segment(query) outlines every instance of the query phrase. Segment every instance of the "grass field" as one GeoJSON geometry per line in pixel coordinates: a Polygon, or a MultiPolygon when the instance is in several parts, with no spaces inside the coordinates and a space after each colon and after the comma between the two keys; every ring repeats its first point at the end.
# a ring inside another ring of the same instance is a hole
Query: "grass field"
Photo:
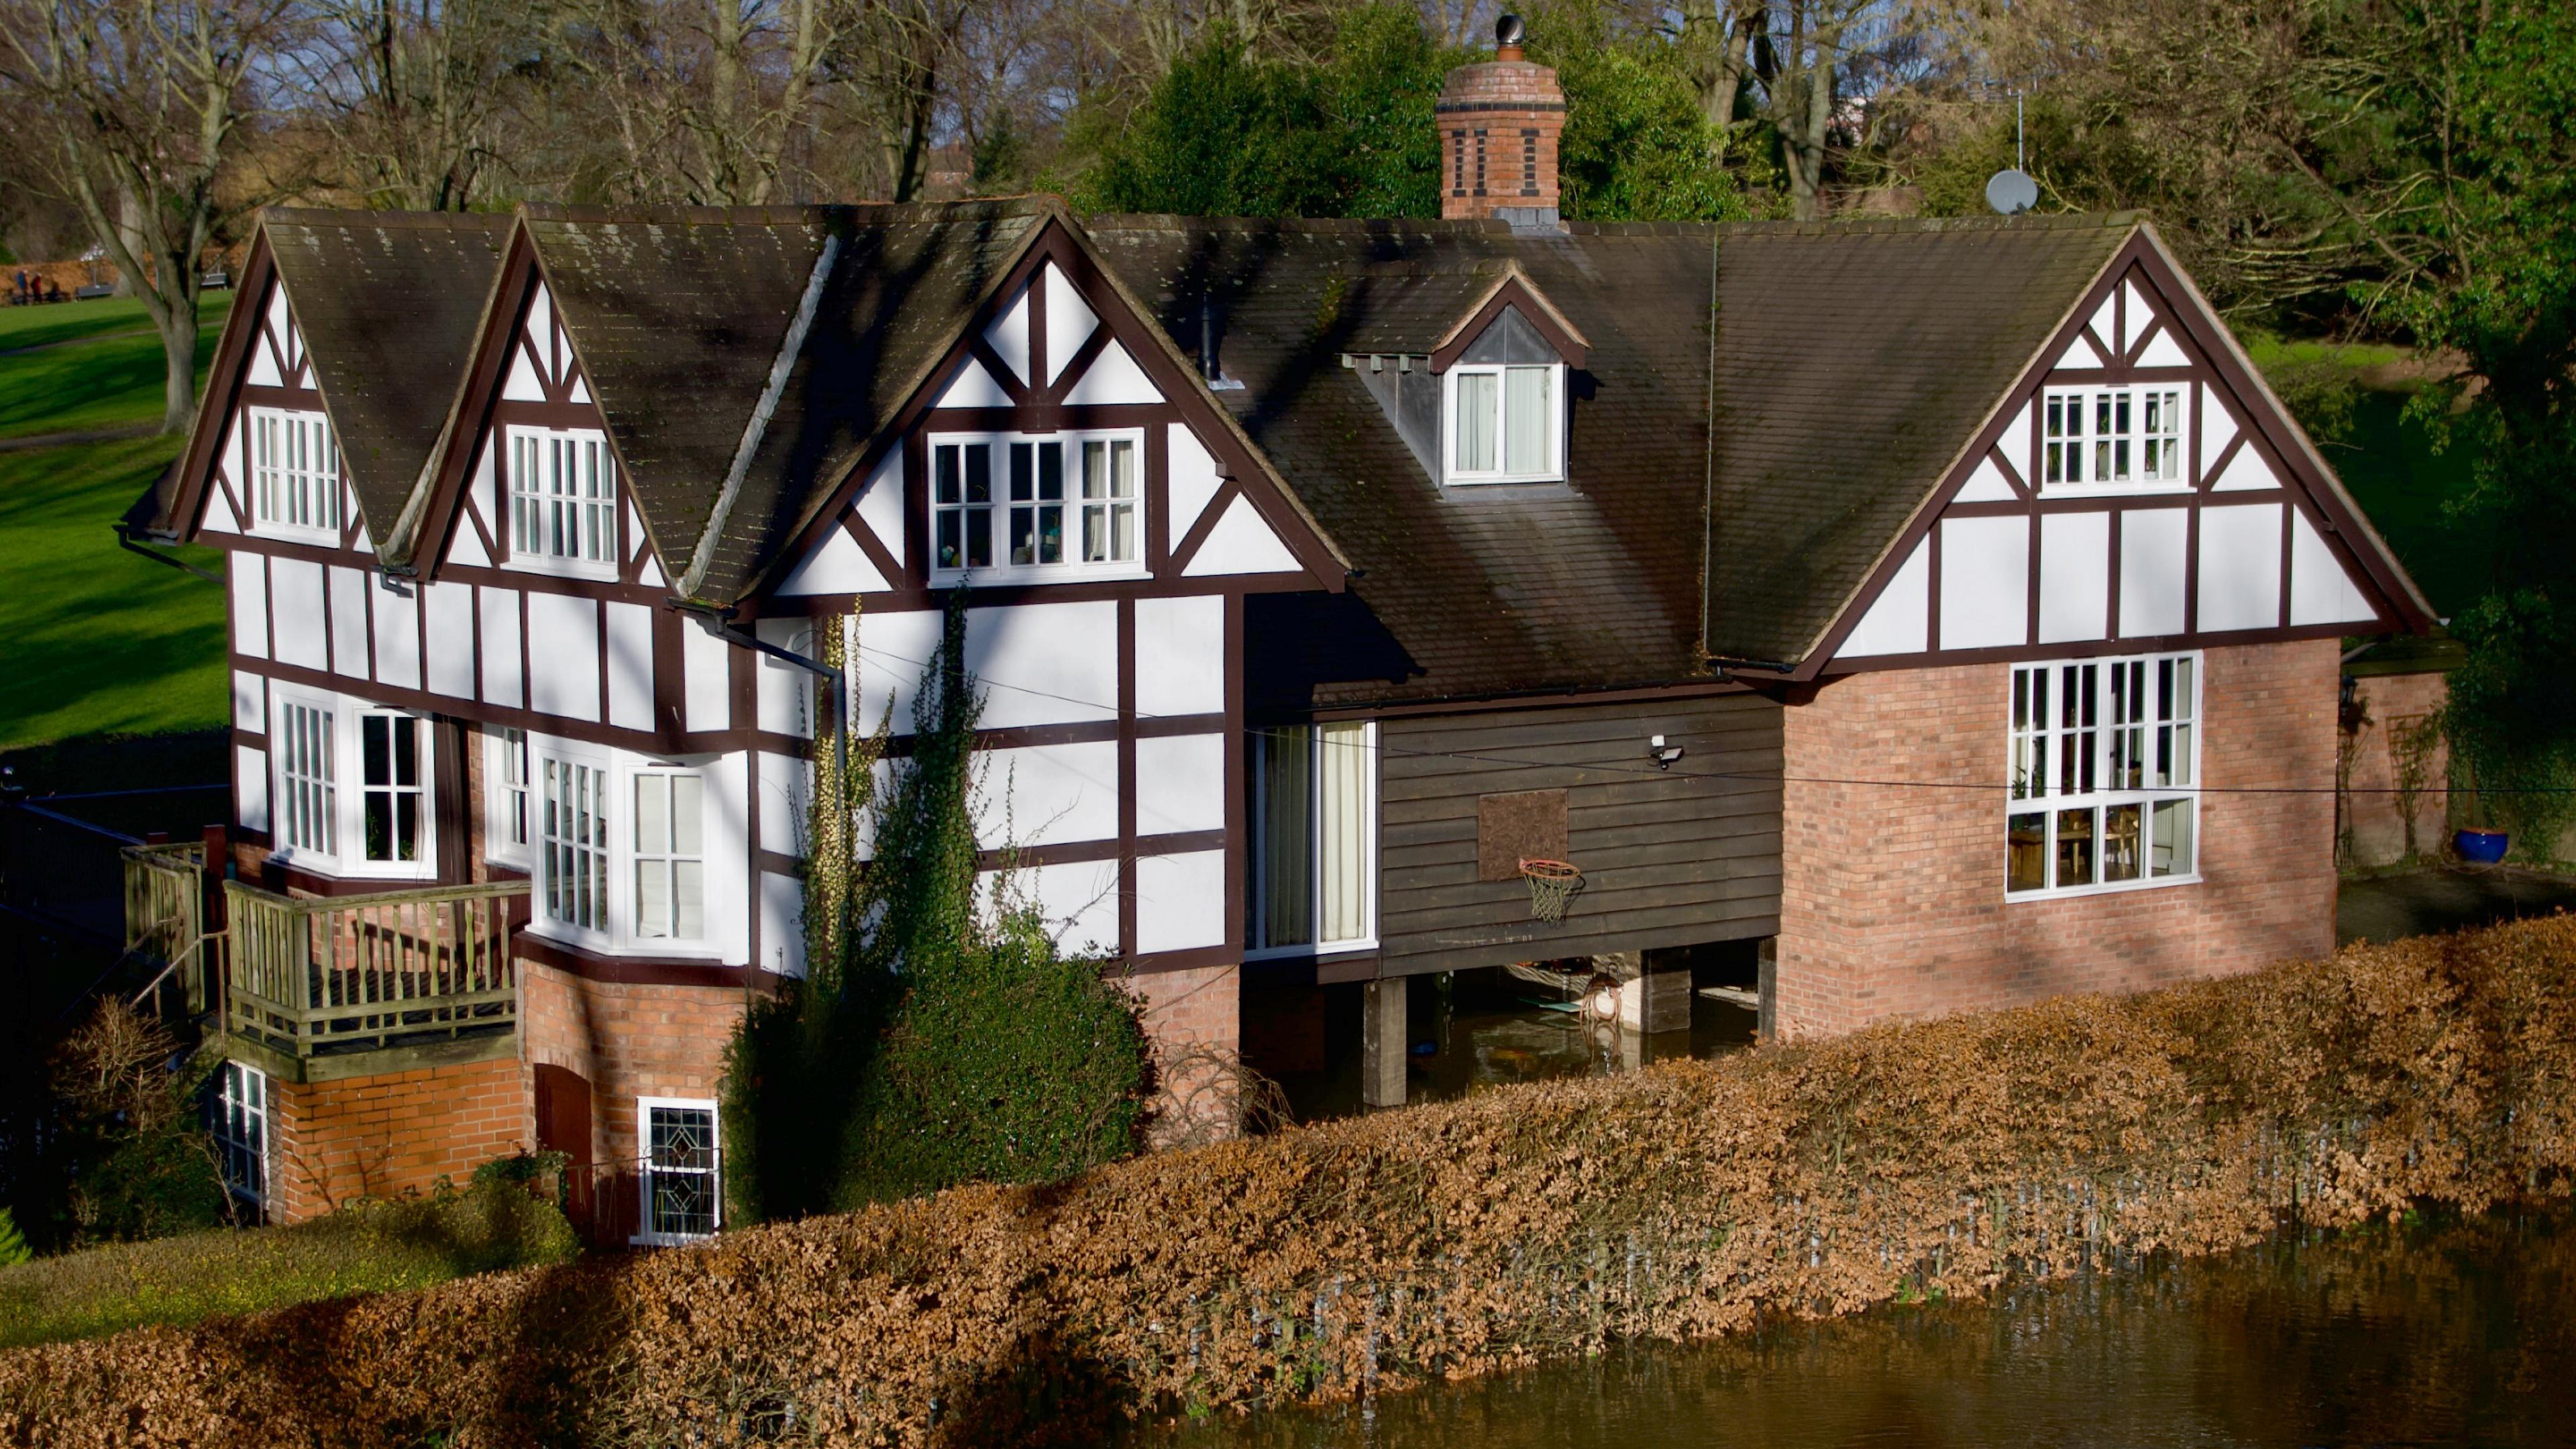
{"type": "MultiPolygon", "coordinates": [[[[0,641],[0,752],[95,733],[149,734],[220,727],[225,721],[224,596],[219,587],[120,550],[109,528],[178,453],[180,439],[156,437],[0,453],[0,641]]],[[[163,356],[138,302],[109,301],[0,310],[0,353],[54,341],[68,344],[0,358],[0,438],[157,421],[161,404],[163,356]]],[[[198,366],[201,380],[230,296],[221,293],[209,301],[198,366]]],[[[221,554],[196,548],[182,550],[198,566],[220,570],[221,554]]]]}

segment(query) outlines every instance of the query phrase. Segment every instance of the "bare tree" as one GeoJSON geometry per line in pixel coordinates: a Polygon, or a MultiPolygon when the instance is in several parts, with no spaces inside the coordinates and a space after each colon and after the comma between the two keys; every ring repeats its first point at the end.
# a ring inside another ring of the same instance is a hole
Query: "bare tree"
{"type": "Polygon", "coordinates": [[[328,133],[331,168],[340,184],[372,205],[419,210],[464,210],[483,193],[492,170],[509,155],[517,100],[532,83],[551,23],[547,7],[529,0],[318,0],[316,40],[287,59],[301,86],[302,113],[328,133]]]}
{"type": "Polygon", "coordinates": [[[0,5],[0,80],[20,91],[41,131],[50,175],[121,270],[132,278],[164,345],[166,366],[164,433],[182,432],[192,420],[201,255],[243,204],[222,189],[243,127],[254,111],[254,77],[285,43],[294,18],[290,0],[8,0],[0,5]]]}
{"type": "Polygon", "coordinates": [[[790,171],[792,147],[814,127],[824,74],[847,40],[863,0],[569,0],[565,13],[572,38],[568,62],[610,125],[620,161],[614,189],[635,197],[715,204],[766,203],[796,190],[790,171]]]}

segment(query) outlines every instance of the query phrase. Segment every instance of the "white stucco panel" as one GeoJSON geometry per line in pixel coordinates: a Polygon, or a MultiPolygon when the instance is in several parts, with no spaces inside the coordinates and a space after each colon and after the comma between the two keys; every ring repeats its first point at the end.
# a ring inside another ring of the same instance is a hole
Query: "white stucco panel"
{"type": "Polygon", "coordinates": [[[512,349],[511,366],[505,382],[503,398],[512,401],[541,402],[545,400],[545,390],[539,373],[531,358],[528,346],[524,342],[512,349]]]}
{"type": "Polygon", "coordinates": [[[540,712],[588,721],[599,721],[601,711],[599,670],[600,634],[598,604],[589,597],[533,591],[527,596],[529,681],[529,707],[540,712]]]}
{"type": "Polygon", "coordinates": [[[2010,502],[2020,497],[1989,455],[1981,458],[1953,501],[1962,502],[2010,502]]]}
{"type": "Polygon", "coordinates": [[[962,361],[959,371],[938,396],[934,408],[973,408],[1010,406],[1013,400],[998,380],[976,359],[969,357],[962,361]]]}
{"type": "Polygon", "coordinates": [[[1098,325],[1096,314],[1077,288],[1050,263],[1042,270],[1048,311],[1047,346],[1050,384],[1060,380],[1067,365],[1098,325]]]}
{"type": "Polygon", "coordinates": [[[642,730],[654,729],[653,709],[655,690],[653,654],[653,610],[643,605],[613,602],[606,605],[609,722],[619,727],[642,730]]]}
{"type": "Polygon", "coordinates": [[[407,689],[419,689],[421,664],[418,584],[408,584],[398,591],[384,588],[380,584],[375,590],[373,619],[376,679],[387,685],[407,689]]]}
{"type": "Polygon", "coordinates": [[[943,615],[934,609],[899,613],[871,613],[861,619],[858,636],[859,680],[859,722],[862,733],[872,732],[889,719],[894,733],[911,733],[914,727],[914,704],[923,667],[938,646],[943,615]]]}
{"type": "Polygon", "coordinates": [[[984,329],[984,341],[1023,383],[1031,381],[1029,320],[1032,312],[1031,289],[1024,286],[1011,300],[1007,307],[984,329]]]}
{"type": "Polygon", "coordinates": [[[1215,459],[1190,428],[1182,424],[1168,424],[1167,429],[1167,455],[1168,537],[1176,542],[1187,536],[1221,485],[1215,459]]]}
{"type": "Polygon", "coordinates": [[[761,849],[798,856],[805,855],[812,782],[811,763],[800,757],[765,751],[759,753],[759,838],[761,849]]]}
{"type": "MultiPolygon", "coordinates": [[[[986,695],[980,726],[987,729],[1113,719],[1118,697],[1116,603],[1104,600],[1078,603],[1042,604],[970,610],[967,617],[966,666],[982,685],[986,695]]],[[[898,717],[897,731],[908,729],[909,718],[898,717]]],[[[926,661],[931,651],[924,649],[914,657],[926,661]]]]}
{"type": "Polygon", "coordinates": [[[454,522],[452,530],[453,535],[447,553],[447,561],[458,565],[476,567],[490,567],[493,561],[484,546],[474,520],[469,517],[458,517],[454,522]]]}
{"type": "Polygon", "coordinates": [[[1225,603],[1221,595],[1139,599],[1135,605],[1136,708],[1141,716],[1150,718],[1223,712],[1227,672],[1224,625],[1225,603]]]}
{"type": "Polygon", "coordinates": [[[1205,851],[1178,855],[1141,857],[1136,861],[1138,952],[1142,953],[1186,949],[1225,943],[1225,852],[1205,851]]]}
{"type": "MultiPolygon", "coordinates": [[[[764,653],[754,660],[756,721],[761,731],[808,737],[812,734],[814,686],[818,678],[806,670],[764,653]]],[[[754,630],[763,642],[809,658],[816,657],[815,629],[811,619],[782,618],[758,620],[754,630]]]]}
{"type": "Polygon", "coordinates": [[[2275,627],[2279,621],[2281,591],[2282,504],[2266,504],[2206,507],[2201,511],[2197,628],[2203,632],[2275,627]]]}
{"type": "Polygon", "coordinates": [[[2192,365],[2192,359],[2175,340],[2171,329],[2160,327],[2148,341],[2137,365],[2144,367],[2184,367],[2192,365]]]}
{"type": "Polygon", "coordinates": [[[2116,294],[2106,295],[2088,323],[2094,334],[2102,340],[2104,344],[2116,352],[2124,349],[2125,343],[2117,324],[2116,294]]]}
{"type": "Polygon", "coordinates": [[[2028,636],[2029,526],[2025,518],[1944,519],[1939,526],[1942,550],[1939,648],[1947,650],[2024,644],[2028,636]]]}
{"type": "Polygon", "coordinates": [[[329,669],[326,604],[322,565],[298,559],[276,558],[270,569],[272,584],[272,608],[277,660],[316,671],[329,669]]]}
{"type": "Polygon", "coordinates": [[[2108,633],[2109,540],[2110,514],[2098,512],[2046,514],[2041,519],[2041,581],[2038,638],[2043,643],[2103,639],[2108,633]]]}
{"type": "Polygon", "coordinates": [[[724,730],[730,728],[730,674],[732,646],[724,640],[691,623],[681,630],[684,679],[685,729],[692,731],[724,730]]]}
{"type": "Polygon", "coordinates": [[[243,551],[228,553],[227,575],[234,651],[251,657],[266,658],[268,654],[268,574],[265,555],[243,551]]]}
{"type": "Polygon", "coordinates": [[[2213,491],[2246,491],[2269,490],[2280,486],[2280,480],[2250,438],[2246,445],[2240,448],[2213,485],[2213,491]]]}
{"type": "Polygon", "coordinates": [[[1185,577],[1199,577],[1296,571],[1298,561],[1266,523],[1249,498],[1238,493],[1183,571],[1185,577]]]}
{"type": "Polygon", "coordinates": [[[859,524],[868,529],[895,564],[902,565],[905,555],[904,507],[901,452],[898,448],[878,463],[856,501],[855,512],[859,524]]]}
{"type": "Polygon", "coordinates": [[[2186,623],[2185,594],[2189,513],[2183,508],[2157,508],[2124,510],[2120,525],[2121,573],[2117,622],[2119,635],[2125,638],[2162,637],[2182,634],[2186,623]]]}
{"type": "Polygon", "coordinates": [[[2199,453],[2199,473],[2205,477],[2215,466],[2226,445],[2235,438],[2238,428],[2234,418],[2215,389],[2205,382],[2198,387],[2198,415],[2201,434],[2199,453]]]}
{"type": "Polygon", "coordinates": [[[1919,653],[1928,649],[1930,540],[1928,536],[1918,542],[1838,650],[1836,658],[1919,653]]]}
{"type": "Polygon", "coordinates": [[[2335,555],[2332,548],[2304,513],[2292,508],[2289,513],[2291,529],[2291,624],[2300,625],[2361,622],[2377,618],[2368,596],[2335,555]]]}
{"type": "Polygon", "coordinates": [[[785,976],[803,977],[807,970],[804,947],[802,882],[798,878],[764,871],[760,878],[762,969],[785,976]]]}
{"type": "Polygon", "coordinates": [[[479,596],[482,654],[482,685],[484,701],[516,708],[521,705],[523,685],[520,598],[517,590],[483,587],[479,596]]]}
{"type": "Polygon", "coordinates": [[[1161,394],[1121,343],[1110,341],[1065,395],[1067,405],[1112,404],[1153,404],[1163,401],[1161,394]]]}
{"type": "Polygon", "coordinates": [[[265,733],[267,715],[266,682],[263,676],[236,670],[231,674],[233,719],[235,728],[253,733],[265,733]]]}
{"type": "Polygon", "coordinates": [[[1137,831],[1141,835],[1223,830],[1227,800],[1224,735],[1211,733],[1164,737],[1147,737],[1136,740],[1137,831]]]}
{"type": "Polygon", "coordinates": [[[2084,336],[2078,334],[2055,362],[2055,367],[2061,369],[2099,369],[2105,366],[2105,361],[2099,352],[2093,348],[2084,336]]]}
{"type": "Polygon", "coordinates": [[[1117,953],[1119,936],[1119,867],[1116,861],[1066,863],[1021,869],[1005,879],[1000,872],[984,872],[979,879],[980,899],[991,903],[998,889],[1035,906],[1061,951],[1071,956],[1104,957],[1117,953]]]}
{"type": "Polygon", "coordinates": [[[2027,486],[2033,478],[2032,440],[2039,401],[2035,396],[2027,405],[2015,411],[2006,422],[1995,449],[2027,486]]]}
{"type": "Polygon", "coordinates": [[[1117,746],[1113,740],[985,751],[977,757],[976,831],[979,845],[986,849],[1025,848],[1067,842],[1115,839],[1119,828],[1117,746]]]}
{"type": "Polygon", "coordinates": [[[360,570],[336,566],[329,568],[330,618],[330,645],[335,672],[357,679],[369,678],[368,647],[368,611],[371,576],[360,570]]]}
{"type": "Polygon", "coordinates": [[[427,688],[434,693],[469,699],[476,694],[473,586],[452,581],[428,584],[424,593],[427,688]]]}
{"type": "Polygon", "coordinates": [[[270,829],[268,759],[265,750],[236,746],[235,796],[237,817],[243,830],[265,833],[270,829]]]}
{"type": "Polygon", "coordinates": [[[800,596],[884,591],[890,586],[846,528],[828,528],[822,541],[804,558],[778,589],[780,595],[800,596]]]}

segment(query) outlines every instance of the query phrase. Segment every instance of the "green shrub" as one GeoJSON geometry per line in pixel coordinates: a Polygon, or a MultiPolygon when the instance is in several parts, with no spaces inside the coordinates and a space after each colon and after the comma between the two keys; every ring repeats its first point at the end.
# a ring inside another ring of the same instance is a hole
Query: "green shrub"
{"type": "Polygon", "coordinates": [[[463,1192],[444,1189],[428,1197],[364,1203],[291,1227],[203,1231],[146,1242],[113,1244],[0,1268],[0,1347],[93,1337],[148,1324],[190,1324],[217,1314],[242,1314],[315,1300],[428,1286],[469,1274],[570,1259],[578,1249],[571,1226],[555,1208],[515,1186],[492,1180],[463,1192]]]}
{"type": "Polygon", "coordinates": [[[30,1247],[16,1226],[11,1209],[0,1206],[0,1267],[12,1266],[29,1261],[33,1256],[30,1247]]]}

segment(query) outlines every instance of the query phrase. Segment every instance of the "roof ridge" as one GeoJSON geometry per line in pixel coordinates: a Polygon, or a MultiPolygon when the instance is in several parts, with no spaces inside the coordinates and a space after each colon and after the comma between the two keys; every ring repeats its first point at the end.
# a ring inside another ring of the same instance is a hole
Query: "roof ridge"
{"type": "Polygon", "coordinates": [[[1957,232],[1999,232],[2011,230],[2126,230],[2142,223],[2145,213],[2132,209],[2104,212],[2028,213],[2012,216],[1895,217],[1854,217],[1807,220],[1750,220],[1707,223],[1718,236],[1751,235],[1933,234],[1957,232]]]}
{"type": "Polygon", "coordinates": [[[658,204],[629,206],[523,202],[518,211],[530,221],[600,225],[715,225],[738,226],[826,225],[841,222],[861,224],[887,219],[924,221],[1064,212],[1062,199],[1042,194],[1021,196],[976,198],[931,202],[858,202],[716,206],[658,204]]]}
{"type": "Polygon", "coordinates": [[[379,227],[484,231],[507,228],[516,220],[511,212],[464,212],[273,206],[261,209],[258,218],[259,224],[290,227],[379,227]]]}

